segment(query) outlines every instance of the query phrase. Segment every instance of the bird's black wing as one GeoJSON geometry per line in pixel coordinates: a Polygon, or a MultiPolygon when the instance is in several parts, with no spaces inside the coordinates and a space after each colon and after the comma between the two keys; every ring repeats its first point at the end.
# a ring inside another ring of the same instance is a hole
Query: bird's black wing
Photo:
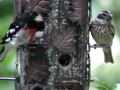
{"type": "Polygon", "coordinates": [[[10,25],[8,30],[5,35],[2,39],[2,43],[1,41],[0,44],[9,43],[11,40],[12,42],[12,39],[18,31],[24,27],[25,25],[25,23],[22,19],[18,18],[20,19],[16,18],[13,23],[10,24],[12,25],[10,25]]]}

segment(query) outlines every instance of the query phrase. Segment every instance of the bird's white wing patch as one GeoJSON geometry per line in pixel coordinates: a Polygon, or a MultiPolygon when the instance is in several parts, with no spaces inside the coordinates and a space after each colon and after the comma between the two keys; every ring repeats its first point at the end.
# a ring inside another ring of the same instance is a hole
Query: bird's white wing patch
{"type": "Polygon", "coordinates": [[[15,31],[15,29],[10,29],[9,31],[10,33],[14,33],[15,31]]]}
{"type": "Polygon", "coordinates": [[[8,38],[4,41],[7,42],[11,41],[10,40],[10,38],[8,38]]]}

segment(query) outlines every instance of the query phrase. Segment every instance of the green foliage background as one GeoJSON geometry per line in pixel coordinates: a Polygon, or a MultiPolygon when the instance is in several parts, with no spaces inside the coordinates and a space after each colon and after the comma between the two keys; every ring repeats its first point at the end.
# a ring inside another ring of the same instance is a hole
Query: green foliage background
{"type": "MultiPolygon", "coordinates": [[[[90,90],[116,90],[116,85],[120,83],[120,73],[119,68],[120,64],[119,59],[120,57],[119,52],[120,50],[119,48],[118,50],[119,53],[118,53],[116,53],[115,58],[115,63],[114,65],[108,64],[110,65],[103,64],[99,64],[96,68],[92,70],[91,79],[95,80],[91,83],[90,90]]],[[[105,10],[110,10],[113,14],[113,20],[115,27],[116,33],[116,37],[120,38],[120,29],[119,31],[120,23],[120,0],[93,0],[92,3],[93,3],[92,8],[92,13],[93,19],[100,11],[105,10]]],[[[13,19],[13,0],[0,0],[0,38],[4,35],[13,19]]],[[[11,50],[13,51],[10,51],[5,59],[1,64],[0,62],[0,77],[3,76],[15,76],[15,50],[11,50]]],[[[14,82],[10,81],[0,81],[0,90],[14,90],[14,82]]],[[[1,44],[0,48],[0,50],[2,46],[1,44]]],[[[118,41],[119,43],[119,38],[118,41]]]]}
{"type": "MultiPolygon", "coordinates": [[[[9,26],[13,19],[13,1],[11,0],[0,0],[0,38],[3,37],[7,30],[9,26]]],[[[15,56],[14,58],[15,54],[15,50],[11,50],[13,51],[10,51],[5,59],[1,64],[0,62],[0,77],[4,76],[8,76],[10,77],[15,76],[15,56]]],[[[10,81],[0,81],[0,90],[14,90],[14,82],[10,81]]],[[[0,50],[2,46],[3,45],[0,45],[0,50]]]]}

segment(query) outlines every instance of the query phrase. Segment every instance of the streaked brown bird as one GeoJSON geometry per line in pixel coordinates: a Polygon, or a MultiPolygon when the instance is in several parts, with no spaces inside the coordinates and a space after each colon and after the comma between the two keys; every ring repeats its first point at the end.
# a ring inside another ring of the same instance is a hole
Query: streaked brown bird
{"type": "Polygon", "coordinates": [[[102,45],[105,46],[101,48],[103,48],[105,63],[110,63],[108,62],[113,63],[114,63],[112,55],[111,46],[113,41],[114,35],[115,34],[114,27],[112,23],[112,15],[110,11],[102,11],[102,12],[98,14],[95,20],[91,22],[90,29],[93,39],[95,40],[98,45],[102,45]]]}

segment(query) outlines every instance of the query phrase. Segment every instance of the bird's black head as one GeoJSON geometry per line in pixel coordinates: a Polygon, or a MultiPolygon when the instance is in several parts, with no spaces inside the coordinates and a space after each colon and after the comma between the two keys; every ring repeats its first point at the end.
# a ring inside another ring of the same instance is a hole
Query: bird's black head
{"type": "Polygon", "coordinates": [[[9,29],[13,29],[20,30],[21,27],[22,29],[25,25],[24,19],[23,19],[21,14],[18,14],[15,18],[13,22],[11,24],[9,28],[9,29]]]}
{"type": "Polygon", "coordinates": [[[29,27],[34,27],[38,29],[38,31],[40,31],[44,29],[45,27],[43,18],[41,14],[34,11],[28,11],[30,12],[26,12],[24,15],[24,19],[28,26],[29,27]]]}
{"type": "Polygon", "coordinates": [[[110,11],[102,11],[101,13],[97,15],[97,18],[100,19],[108,21],[111,21],[112,19],[112,15],[110,11]]]}

